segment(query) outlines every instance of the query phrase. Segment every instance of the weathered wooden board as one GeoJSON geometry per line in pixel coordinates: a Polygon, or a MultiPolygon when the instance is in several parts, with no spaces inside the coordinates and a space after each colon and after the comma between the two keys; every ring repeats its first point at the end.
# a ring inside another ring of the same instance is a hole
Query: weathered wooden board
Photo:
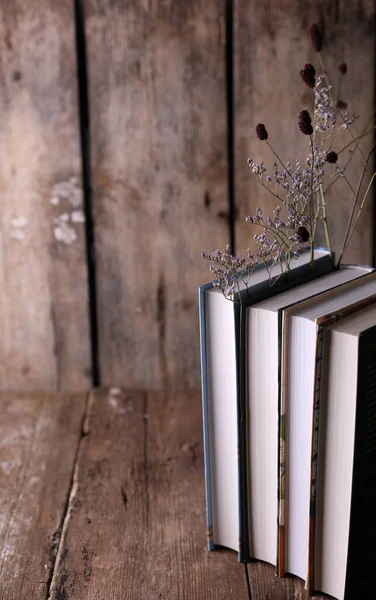
{"type": "Polygon", "coordinates": [[[224,3],[213,0],[178,0],[127,2],[120,0],[89,0],[85,2],[91,125],[91,154],[96,247],[100,367],[103,385],[122,384],[131,388],[199,388],[199,362],[197,286],[211,279],[207,262],[200,257],[200,250],[210,251],[229,242],[228,213],[224,3]]]}
{"type": "Polygon", "coordinates": [[[0,389],[41,390],[86,389],[90,383],[90,344],[88,326],[88,306],[84,226],[82,222],[81,160],[79,142],[73,2],[66,0],[52,3],[48,0],[0,0],[0,303],[0,389]]]}
{"type": "MultiPolygon", "coordinates": [[[[252,600],[309,600],[310,597],[304,589],[304,582],[298,578],[288,575],[282,578],[275,577],[275,567],[260,561],[247,565],[252,593],[252,600]]],[[[333,597],[326,595],[314,594],[315,600],[329,600],[333,597]]]]}
{"type": "Polygon", "coordinates": [[[46,600],[59,541],[60,532],[70,489],[73,467],[79,442],[86,401],[86,395],[16,394],[0,394],[0,596],[1,600],[46,600]]]}
{"type": "MultiPolygon", "coordinates": [[[[0,573],[0,600],[90,600],[94,598],[144,600],[159,598],[172,599],[229,599],[249,600],[244,567],[238,564],[236,553],[224,550],[208,553],[206,547],[204,483],[200,396],[196,393],[148,393],[126,392],[114,389],[93,392],[88,403],[84,394],[66,394],[0,395],[0,573]]],[[[307,600],[302,583],[295,578],[276,579],[271,565],[255,563],[248,565],[253,600],[307,600]]]]}
{"type": "Polygon", "coordinates": [[[238,565],[236,553],[225,551],[209,554],[206,549],[206,538],[201,411],[199,394],[169,394],[115,393],[95,392],[88,422],[89,434],[83,438],[76,476],[76,491],[70,504],[50,594],[51,600],[66,598],[83,600],[95,598],[141,600],[160,598],[171,599],[248,599],[243,565],[238,565]]]}
{"type": "MultiPolygon", "coordinates": [[[[264,165],[272,167],[275,158],[265,143],[259,141],[255,134],[255,126],[260,122],[265,124],[269,134],[269,141],[285,162],[300,159],[303,165],[309,150],[308,138],[299,131],[297,124],[298,113],[304,109],[313,111],[312,91],[301,81],[300,72],[306,62],[311,62],[321,72],[317,54],[313,51],[308,34],[309,25],[316,22],[324,33],[323,60],[328,73],[333,75],[334,91],[338,85],[339,75],[338,64],[347,62],[348,71],[343,80],[341,99],[348,102],[349,110],[362,116],[354,125],[354,134],[360,133],[374,111],[375,61],[374,30],[375,6],[374,0],[342,0],[338,2],[308,0],[304,3],[294,0],[256,2],[256,0],[234,2],[235,133],[236,195],[239,218],[236,227],[237,253],[244,253],[248,247],[254,247],[253,235],[258,230],[244,221],[245,216],[254,212],[257,206],[264,207],[268,215],[276,205],[272,197],[258,183],[247,165],[247,158],[252,157],[257,163],[264,159],[264,165]]],[[[327,200],[333,245],[336,251],[340,251],[352,200],[346,181],[342,180],[330,189],[327,200]]],[[[372,196],[367,205],[357,231],[345,256],[347,262],[371,263],[373,241],[372,196]]],[[[362,167],[362,158],[354,158],[346,173],[355,189],[362,167]]],[[[373,143],[372,134],[362,142],[363,153],[367,154],[373,143]]],[[[351,141],[350,135],[345,131],[340,141],[351,141]]],[[[341,154],[341,167],[346,162],[341,154]]]]}

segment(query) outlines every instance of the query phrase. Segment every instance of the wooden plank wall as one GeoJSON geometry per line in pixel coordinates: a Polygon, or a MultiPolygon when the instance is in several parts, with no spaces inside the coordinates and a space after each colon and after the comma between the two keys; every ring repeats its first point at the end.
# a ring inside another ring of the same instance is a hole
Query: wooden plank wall
{"type": "MultiPolygon", "coordinates": [[[[84,12],[83,36],[86,42],[87,89],[90,120],[90,147],[86,165],[90,160],[97,311],[92,322],[98,331],[98,343],[93,353],[101,384],[150,389],[199,388],[200,384],[197,300],[197,286],[210,279],[208,264],[200,258],[200,251],[225,247],[234,225],[237,253],[252,245],[253,230],[243,219],[259,204],[271,207],[270,196],[265,196],[247,167],[247,156],[270,163],[274,160],[253,134],[256,123],[265,122],[272,142],[288,161],[305,155],[307,139],[296,128],[297,112],[312,105],[310,91],[300,80],[299,72],[306,61],[318,64],[306,33],[311,22],[318,22],[325,35],[324,57],[328,70],[336,70],[340,61],[349,64],[341,95],[366,120],[374,107],[374,36],[375,0],[308,0],[303,4],[297,0],[189,0],[62,0],[56,4],[43,0],[0,0],[0,389],[79,390],[92,385],[89,296],[82,197],[79,105],[77,91],[74,5],[80,4],[84,12]],[[234,71],[234,164],[228,154],[229,128],[226,89],[229,85],[226,54],[231,48],[234,71]],[[226,7],[233,16],[233,46],[229,49],[226,44],[226,7]],[[232,224],[228,190],[235,189],[237,220],[232,224]],[[233,165],[234,179],[228,179],[233,165]]],[[[373,210],[370,202],[346,259],[369,264],[373,257],[373,210]]],[[[345,184],[333,194],[329,207],[335,248],[339,249],[350,201],[345,184]]],[[[361,166],[354,160],[350,175],[353,179],[361,166]]],[[[362,144],[365,153],[373,143],[370,137],[362,144]]]]}
{"type": "Polygon", "coordinates": [[[88,306],[84,227],[82,221],[81,164],[77,103],[75,33],[72,2],[51,2],[47,0],[0,0],[0,390],[64,390],[84,388],[90,384],[90,348],[88,326],[88,306]]]}
{"type": "Polygon", "coordinates": [[[197,284],[208,279],[208,266],[200,256],[201,249],[213,249],[228,242],[227,143],[225,68],[225,39],[224,4],[216,0],[160,1],[87,0],[86,21],[91,129],[91,154],[97,278],[99,357],[102,385],[127,385],[132,388],[199,388],[199,355],[197,301],[197,284]]]}

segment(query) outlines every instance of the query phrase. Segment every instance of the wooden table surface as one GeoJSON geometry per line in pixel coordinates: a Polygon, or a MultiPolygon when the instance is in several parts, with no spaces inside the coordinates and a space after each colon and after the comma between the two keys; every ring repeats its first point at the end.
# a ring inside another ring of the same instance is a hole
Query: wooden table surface
{"type": "Polygon", "coordinates": [[[121,391],[114,388],[83,394],[1,394],[0,402],[0,600],[189,600],[303,600],[306,596],[302,582],[292,577],[277,579],[271,566],[258,562],[246,566],[238,564],[236,552],[224,550],[207,553],[206,541],[201,406],[200,393],[150,393],[121,391]],[[253,594],[249,594],[247,579],[253,594]]]}

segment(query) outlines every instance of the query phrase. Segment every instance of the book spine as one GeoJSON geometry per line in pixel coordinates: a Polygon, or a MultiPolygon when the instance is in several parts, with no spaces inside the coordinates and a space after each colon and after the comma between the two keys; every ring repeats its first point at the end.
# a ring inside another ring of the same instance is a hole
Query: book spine
{"type": "Polygon", "coordinates": [[[311,448],[310,490],[309,532],[308,545],[308,556],[307,575],[305,587],[309,595],[313,594],[314,584],[314,569],[315,549],[316,527],[316,511],[317,489],[317,477],[318,457],[319,435],[320,402],[321,392],[321,383],[323,360],[323,346],[324,328],[321,326],[317,326],[316,341],[316,353],[314,381],[314,395],[312,421],[311,448]]]}
{"type": "Polygon", "coordinates": [[[278,518],[277,561],[277,575],[281,577],[285,574],[285,494],[286,489],[285,480],[285,448],[286,434],[285,424],[286,402],[286,387],[287,383],[286,362],[285,358],[288,341],[287,319],[282,312],[282,318],[279,314],[279,364],[278,368],[279,372],[279,384],[278,429],[279,443],[278,466],[278,518]]]}
{"type": "Polygon", "coordinates": [[[239,562],[249,562],[250,558],[249,524],[248,511],[248,475],[247,460],[248,452],[247,441],[248,437],[247,424],[246,379],[246,310],[242,301],[234,303],[235,344],[236,354],[237,390],[237,412],[238,434],[238,480],[239,492],[238,496],[239,500],[239,562]]]}
{"type": "Polygon", "coordinates": [[[207,361],[206,332],[206,291],[210,286],[203,286],[199,288],[199,318],[200,340],[201,379],[202,385],[202,401],[203,423],[204,468],[205,472],[206,515],[207,531],[207,546],[209,551],[214,550],[213,537],[212,499],[211,484],[210,455],[210,424],[209,401],[208,384],[207,361]]]}

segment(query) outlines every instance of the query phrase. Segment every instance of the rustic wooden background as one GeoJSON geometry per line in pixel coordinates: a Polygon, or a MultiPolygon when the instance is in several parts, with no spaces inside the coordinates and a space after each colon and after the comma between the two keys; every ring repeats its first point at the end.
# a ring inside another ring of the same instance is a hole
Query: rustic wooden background
{"type": "MultiPolygon", "coordinates": [[[[197,286],[210,278],[208,266],[200,257],[200,249],[211,250],[235,240],[235,250],[242,254],[252,243],[253,230],[243,219],[258,205],[271,204],[247,168],[248,156],[271,163],[273,159],[253,133],[256,123],[265,122],[272,142],[288,161],[305,154],[307,139],[296,129],[297,112],[310,106],[311,98],[298,73],[308,60],[319,66],[307,36],[308,25],[316,21],[324,31],[326,67],[337,74],[340,61],[349,64],[341,95],[363,118],[360,128],[374,111],[375,69],[375,0],[264,0],[59,0],[0,0],[0,390],[80,390],[95,385],[121,385],[131,388],[197,389],[200,385],[197,298],[197,286]]],[[[373,203],[371,199],[346,260],[368,263],[374,262],[373,203]]],[[[351,201],[345,185],[331,196],[330,223],[338,251],[351,201]]],[[[374,143],[370,135],[363,145],[365,153],[374,143]]],[[[351,177],[361,165],[354,160],[351,177]]]]}

